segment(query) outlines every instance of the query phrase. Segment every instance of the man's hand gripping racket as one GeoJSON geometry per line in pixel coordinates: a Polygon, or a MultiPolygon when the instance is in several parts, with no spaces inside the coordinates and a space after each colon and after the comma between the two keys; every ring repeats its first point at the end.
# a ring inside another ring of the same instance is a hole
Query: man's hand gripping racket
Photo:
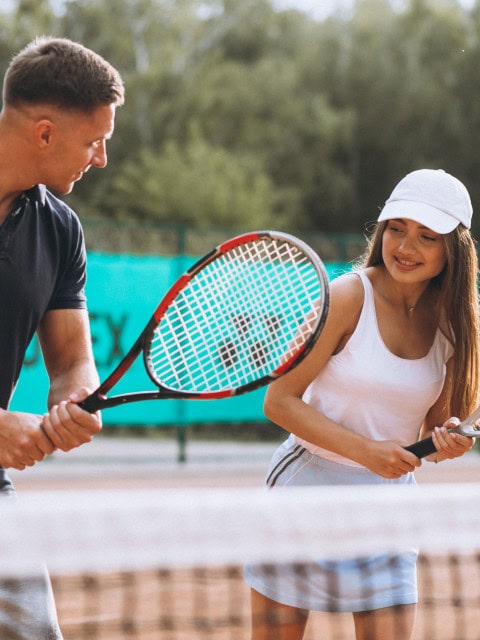
{"type": "MultiPolygon", "coordinates": [[[[480,406],[476,410],[456,427],[449,430],[450,432],[473,438],[480,437],[480,406]]],[[[433,443],[432,437],[429,437],[404,448],[416,455],[417,457],[422,458],[434,453],[437,451],[433,443]]]]}
{"type": "Polygon", "coordinates": [[[291,235],[272,231],[261,231],[241,235],[219,245],[185,272],[167,293],[133,346],[117,367],[99,387],[78,405],[90,413],[126,403],[144,400],[173,398],[206,399],[224,398],[247,392],[267,384],[295,367],[307,354],[322,330],[328,311],[329,295],[327,274],[319,256],[307,245],[291,235]],[[108,397],[107,394],[127,371],[142,351],[146,371],[158,389],[108,397]]]}

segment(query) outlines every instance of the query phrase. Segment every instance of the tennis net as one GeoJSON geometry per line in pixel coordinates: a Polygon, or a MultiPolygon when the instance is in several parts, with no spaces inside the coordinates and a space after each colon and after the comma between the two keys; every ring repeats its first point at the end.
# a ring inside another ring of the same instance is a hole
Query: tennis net
{"type": "MultiPolygon", "coordinates": [[[[312,562],[362,558],[374,554],[396,554],[412,547],[419,548],[418,571],[419,601],[414,640],[480,640],[480,484],[461,484],[443,485],[360,487],[292,488],[269,491],[258,489],[193,489],[31,492],[23,493],[16,504],[2,506],[1,578],[29,574],[35,562],[46,562],[51,576],[61,625],[66,640],[199,640],[248,640],[250,636],[249,588],[244,581],[244,563],[260,564],[271,577],[283,563],[289,563],[302,579],[307,577],[312,562]]],[[[341,640],[354,637],[351,615],[336,611],[310,614],[305,639],[327,638],[341,640]]]]}

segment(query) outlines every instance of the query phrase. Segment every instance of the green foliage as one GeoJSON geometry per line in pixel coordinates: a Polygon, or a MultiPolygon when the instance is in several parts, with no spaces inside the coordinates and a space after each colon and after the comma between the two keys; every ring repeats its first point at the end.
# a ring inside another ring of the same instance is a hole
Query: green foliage
{"type": "Polygon", "coordinates": [[[478,98],[478,62],[480,55],[480,0],[467,12],[457,0],[357,0],[351,15],[338,14],[320,23],[297,11],[275,11],[271,0],[65,0],[60,11],[58,0],[16,0],[13,10],[0,10],[0,66],[4,70],[12,54],[36,34],[48,32],[76,39],[100,52],[119,68],[127,85],[126,103],[117,116],[116,132],[109,146],[109,165],[104,171],[92,172],[76,186],[70,202],[83,216],[183,222],[202,227],[225,224],[360,233],[366,221],[373,220],[395,183],[409,170],[421,167],[441,167],[460,177],[471,191],[474,206],[480,199],[478,147],[480,142],[480,102],[478,98]]]}
{"type": "Polygon", "coordinates": [[[141,150],[138,157],[125,162],[113,182],[113,189],[108,200],[109,208],[115,212],[116,217],[124,218],[134,216],[139,219],[155,222],[173,222],[196,227],[217,225],[255,228],[268,227],[273,223],[273,190],[269,177],[262,173],[258,161],[251,157],[234,155],[222,148],[213,148],[200,138],[194,138],[182,149],[174,140],[167,143],[162,153],[155,153],[147,149],[141,150]]]}

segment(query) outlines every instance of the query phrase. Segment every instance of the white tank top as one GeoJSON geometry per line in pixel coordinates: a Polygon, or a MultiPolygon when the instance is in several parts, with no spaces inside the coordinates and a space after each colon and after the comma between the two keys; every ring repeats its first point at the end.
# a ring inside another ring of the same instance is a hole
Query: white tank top
{"type": "MultiPolygon", "coordinates": [[[[415,442],[427,412],[437,399],[443,387],[446,373],[446,363],[453,353],[453,346],[438,328],[432,346],[427,356],[417,359],[405,359],[395,355],[387,349],[379,332],[375,310],[372,284],[364,272],[357,272],[364,286],[364,304],[355,330],[342,351],[332,357],[305,391],[303,400],[334,421],[355,432],[374,440],[394,440],[403,446],[415,442]]],[[[292,433],[291,438],[316,455],[347,465],[360,466],[356,462],[296,437],[292,433]]]]}

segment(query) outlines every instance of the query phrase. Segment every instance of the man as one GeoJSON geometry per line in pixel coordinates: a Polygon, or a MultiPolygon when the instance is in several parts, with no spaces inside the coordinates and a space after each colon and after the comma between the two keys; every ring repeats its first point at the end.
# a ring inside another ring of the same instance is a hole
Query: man
{"type": "MultiPolygon", "coordinates": [[[[0,337],[0,496],[15,493],[6,469],[11,468],[22,470],[37,463],[56,449],[67,451],[89,441],[101,428],[101,415],[84,412],[76,405],[99,383],[93,357],[84,289],[86,255],[82,229],[76,214],[52,193],[69,194],[76,182],[92,167],[102,168],[107,164],[106,143],[113,133],[116,108],[124,102],[124,88],[119,73],[99,55],[77,43],[62,38],[38,38],[11,60],[4,79],[2,110],[0,116],[0,337]],[[28,343],[37,332],[50,381],[48,412],[44,416],[8,411],[8,405],[18,379],[28,343]]],[[[61,638],[52,609],[48,581],[35,578],[15,585],[9,592],[10,583],[0,585],[0,635],[1,639],[50,640],[61,638]]]]}

